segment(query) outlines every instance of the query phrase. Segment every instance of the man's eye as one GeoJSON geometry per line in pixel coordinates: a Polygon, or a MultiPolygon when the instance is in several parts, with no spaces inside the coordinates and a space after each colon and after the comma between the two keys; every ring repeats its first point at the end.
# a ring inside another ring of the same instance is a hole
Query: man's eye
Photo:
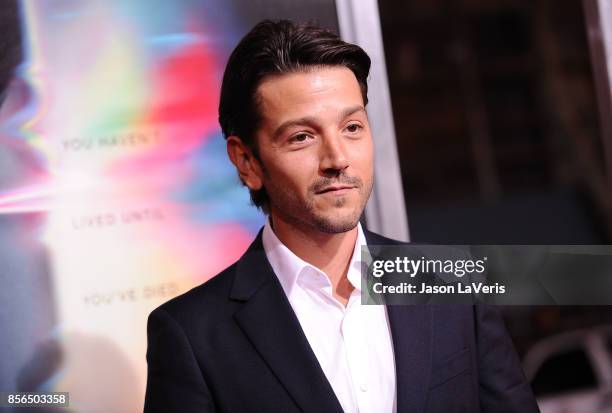
{"type": "Polygon", "coordinates": [[[347,131],[351,133],[355,133],[360,131],[362,128],[359,124],[353,123],[355,124],[349,124],[346,128],[347,131]]]}
{"type": "Polygon", "coordinates": [[[300,143],[306,141],[309,137],[309,135],[307,134],[301,133],[303,134],[294,135],[291,139],[290,137],[290,142],[296,142],[300,143]]]}

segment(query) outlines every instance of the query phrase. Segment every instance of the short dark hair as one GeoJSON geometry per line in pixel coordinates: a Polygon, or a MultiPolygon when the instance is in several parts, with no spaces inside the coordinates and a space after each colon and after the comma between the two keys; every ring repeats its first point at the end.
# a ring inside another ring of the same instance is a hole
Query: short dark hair
{"type": "MultiPolygon", "coordinates": [[[[256,25],[239,43],[230,56],[224,73],[221,90],[219,109],[219,121],[224,137],[237,135],[253,152],[258,159],[257,143],[254,136],[260,122],[257,94],[258,87],[266,77],[307,70],[320,66],[345,66],[353,72],[360,86],[364,104],[367,105],[367,80],[371,62],[369,57],[361,47],[345,42],[334,32],[309,24],[297,25],[287,20],[264,20],[256,25]]],[[[250,191],[251,199],[254,205],[268,213],[268,194],[263,188],[257,191],[250,191]]]]}

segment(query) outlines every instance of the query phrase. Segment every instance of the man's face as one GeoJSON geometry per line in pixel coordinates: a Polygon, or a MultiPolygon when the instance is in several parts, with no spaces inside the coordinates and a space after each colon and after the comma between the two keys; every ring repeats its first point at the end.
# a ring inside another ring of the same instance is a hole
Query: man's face
{"type": "Polygon", "coordinates": [[[371,192],[373,181],[373,145],[367,116],[359,85],[352,71],[344,67],[321,67],[295,73],[281,75],[264,80],[258,88],[259,105],[262,122],[256,137],[261,166],[260,181],[266,189],[270,199],[270,212],[273,218],[277,216],[290,224],[327,233],[346,232],[356,226],[371,192]]]}

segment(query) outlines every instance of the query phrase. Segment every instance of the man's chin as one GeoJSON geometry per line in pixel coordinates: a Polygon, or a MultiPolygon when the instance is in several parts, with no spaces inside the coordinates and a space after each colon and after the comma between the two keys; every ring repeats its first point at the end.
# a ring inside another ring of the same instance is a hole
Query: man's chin
{"type": "Polygon", "coordinates": [[[319,231],[330,234],[335,234],[344,233],[352,230],[358,225],[360,214],[356,217],[337,218],[315,217],[313,220],[314,225],[319,231]]]}

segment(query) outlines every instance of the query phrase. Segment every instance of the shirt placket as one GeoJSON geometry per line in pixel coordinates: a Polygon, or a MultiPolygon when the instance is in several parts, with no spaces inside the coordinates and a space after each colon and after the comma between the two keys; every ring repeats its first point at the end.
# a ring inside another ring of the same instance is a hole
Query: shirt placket
{"type": "Polygon", "coordinates": [[[363,319],[362,308],[359,302],[359,295],[353,294],[350,299],[343,322],[343,335],[345,339],[346,352],[348,361],[349,369],[353,384],[354,396],[357,402],[359,412],[364,413],[368,412],[368,400],[372,391],[368,365],[367,342],[365,339],[365,327],[363,323],[363,319]]]}

